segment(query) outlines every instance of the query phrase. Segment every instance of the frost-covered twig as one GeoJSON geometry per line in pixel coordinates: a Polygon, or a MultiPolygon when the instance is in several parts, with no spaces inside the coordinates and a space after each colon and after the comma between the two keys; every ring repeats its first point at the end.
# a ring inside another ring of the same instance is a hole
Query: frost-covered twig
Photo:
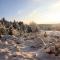
{"type": "Polygon", "coordinates": [[[45,47],[47,44],[42,40],[44,39],[41,39],[45,47]]]}

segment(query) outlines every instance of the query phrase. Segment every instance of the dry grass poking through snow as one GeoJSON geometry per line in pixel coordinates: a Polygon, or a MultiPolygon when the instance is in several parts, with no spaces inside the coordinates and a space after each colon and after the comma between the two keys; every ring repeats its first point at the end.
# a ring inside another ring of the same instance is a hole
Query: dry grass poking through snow
{"type": "Polygon", "coordinates": [[[32,33],[27,33],[21,36],[17,37],[9,35],[5,36],[7,35],[3,35],[0,39],[0,60],[59,60],[60,59],[60,36],[58,33],[57,35],[57,31],[56,33],[55,31],[53,35],[52,32],[47,32],[49,31],[45,32],[44,31],[40,32],[32,33]],[[59,37],[59,38],[54,37],[56,36],[59,37]]]}

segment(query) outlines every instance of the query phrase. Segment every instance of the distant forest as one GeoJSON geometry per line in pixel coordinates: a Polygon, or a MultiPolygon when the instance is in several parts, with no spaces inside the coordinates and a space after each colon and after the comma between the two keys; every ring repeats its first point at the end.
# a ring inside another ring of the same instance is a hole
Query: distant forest
{"type": "Polygon", "coordinates": [[[10,22],[5,19],[6,18],[1,18],[0,21],[0,35],[8,34],[9,35],[17,35],[15,36],[20,35],[21,35],[25,33],[35,32],[33,33],[38,32],[41,30],[53,30],[60,31],[60,24],[37,24],[33,22],[29,24],[31,25],[24,24],[23,21],[18,22],[14,20],[14,22],[11,22],[10,20],[10,22]]]}

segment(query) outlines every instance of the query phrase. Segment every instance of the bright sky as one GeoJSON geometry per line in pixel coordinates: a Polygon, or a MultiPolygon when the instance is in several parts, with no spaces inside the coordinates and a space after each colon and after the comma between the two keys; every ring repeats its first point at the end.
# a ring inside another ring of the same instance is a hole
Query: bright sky
{"type": "Polygon", "coordinates": [[[8,20],[14,21],[12,20],[16,19],[18,21],[22,20],[23,21],[26,23],[31,23],[29,22],[33,21],[39,24],[47,24],[60,23],[60,0],[0,0],[0,18],[4,17],[8,20]]]}

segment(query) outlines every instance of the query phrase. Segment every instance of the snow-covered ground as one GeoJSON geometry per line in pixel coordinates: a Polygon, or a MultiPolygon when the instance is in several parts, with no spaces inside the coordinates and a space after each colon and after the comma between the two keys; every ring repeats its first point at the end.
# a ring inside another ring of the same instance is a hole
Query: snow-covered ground
{"type": "Polygon", "coordinates": [[[12,36],[8,35],[2,35],[0,39],[0,60],[60,60],[60,55],[58,56],[56,56],[52,54],[51,55],[47,53],[46,52],[44,47],[48,48],[50,46],[54,46],[55,43],[60,42],[60,31],[41,31],[42,32],[32,33],[27,33],[19,37],[12,36]],[[48,37],[44,37],[45,32],[46,32],[47,36],[48,37]]]}

